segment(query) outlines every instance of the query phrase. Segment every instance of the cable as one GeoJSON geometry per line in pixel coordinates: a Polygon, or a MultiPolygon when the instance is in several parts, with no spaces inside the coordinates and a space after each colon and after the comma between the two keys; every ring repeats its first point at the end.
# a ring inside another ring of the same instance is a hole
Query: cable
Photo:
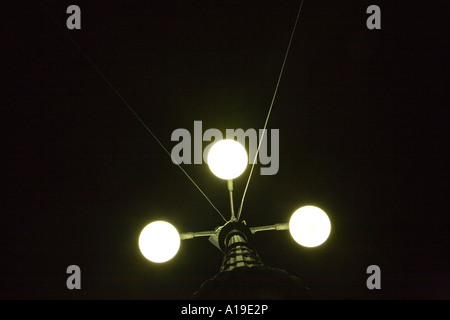
{"type": "MultiPolygon", "coordinates": [[[[170,157],[172,160],[178,167],[195,186],[206,199],[210,204],[222,218],[226,223],[227,221],[220,211],[216,207],[209,198],[195,182],[186,171],[182,168],[180,164],[175,161],[170,152],[166,149],[162,143],[152,131],[148,127],[140,117],[130,105],[126,101],[108,80],[101,70],[97,67],[93,61],[78,45],[66,30],[58,23],[56,23],[68,37],[81,54],[85,57],[103,79],[128,108],[137,119],[143,126],[152,136],[162,148],[170,157]]],[[[49,15],[53,18],[53,16],[42,2],[40,2],[42,6],[49,15]]]]}
{"type": "Polygon", "coordinates": [[[271,114],[273,106],[284,69],[290,49],[293,38],[297,25],[302,8],[304,0],[302,0],[295,22],[290,38],[278,78],[275,89],[268,112],[264,125],[264,128],[262,133],[260,139],[256,153],[253,161],[249,175],[244,191],[239,209],[237,216],[237,220],[239,221],[242,211],[244,201],[255,165],[263,138],[266,130],[267,124],[271,114]]]}

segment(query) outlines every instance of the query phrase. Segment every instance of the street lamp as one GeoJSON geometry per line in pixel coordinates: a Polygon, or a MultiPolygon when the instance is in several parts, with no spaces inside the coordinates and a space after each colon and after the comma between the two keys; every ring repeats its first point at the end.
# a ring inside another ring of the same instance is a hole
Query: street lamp
{"type": "Polygon", "coordinates": [[[152,262],[159,263],[165,262],[173,258],[177,253],[180,246],[180,235],[175,227],[170,223],[163,221],[155,221],[144,227],[139,236],[139,248],[144,257],[152,262]]]}
{"type": "Polygon", "coordinates": [[[178,233],[177,229],[167,222],[161,221],[152,222],[143,229],[139,238],[139,247],[144,257],[153,262],[159,263],[168,261],[176,255],[180,246],[180,241],[200,237],[209,237],[209,241],[225,253],[231,244],[228,240],[233,239],[239,243],[247,243],[251,235],[257,232],[273,230],[279,231],[288,230],[295,241],[304,247],[315,247],[325,242],[331,232],[331,223],[326,213],[318,207],[312,206],[304,206],[298,209],[292,214],[289,223],[281,223],[270,225],[254,227],[247,227],[245,222],[239,222],[234,213],[233,199],[232,195],[233,189],[233,180],[245,171],[248,160],[245,148],[235,140],[225,139],[217,142],[211,147],[208,156],[208,164],[211,171],[218,177],[227,181],[228,190],[230,195],[231,217],[224,225],[208,231],[178,233]],[[229,235],[234,234],[234,238],[229,235]],[[232,224],[233,228],[229,229],[232,224]]]}
{"type": "Polygon", "coordinates": [[[323,210],[314,206],[304,206],[295,211],[292,215],[289,222],[289,230],[292,237],[299,244],[306,247],[316,247],[326,241],[331,231],[331,224],[329,218],[323,210]]]}
{"type": "Polygon", "coordinates": [[[248,162],[248,158],[246,150],[241,144],[234,140],[228,139],[224,139],[213,144],[207,155],[208,165],[212,173],[221,179],[227,180],[227,185],[230,201],[231,217],[231,221],[237,221],[234,210],[233,191],[233,180],[241,175],[245,170],[248,162]]]}
{"type": "Polygon", "coordinates": [[[224,139],[213,144],[208,153],[207,158],[208,165],[212,173],[221,179],[230,180],[237,178],[245,171],[248,161],[247,153],[244,147],[237,141],[229,139],[224,139]]]}

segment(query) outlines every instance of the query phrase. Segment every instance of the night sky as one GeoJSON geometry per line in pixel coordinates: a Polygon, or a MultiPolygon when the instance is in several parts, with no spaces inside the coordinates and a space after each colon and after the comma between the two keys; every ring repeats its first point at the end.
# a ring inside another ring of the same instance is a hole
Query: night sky
{"type": "MultiPolygon", "coordinates": [[[[152,264],[141,255],[136,241],[142,228],[153,220],[167,220],[181,232],[212,230],[224,221],[175,164],[88,60],[86,55],[169,151],[178,143],[171,140],[172,131],[183,127],[193,133],[195,121],[202,121],[203,129],[262,129],[301,1],[4,1],[1,5],[1,160],[0,298],[25,299],[188,299],[204,282],[218,273],[223,254],[203,237],[182,242],[178,255],[166,264],[152,264]],[[81,290],[66,289],[66,267],[77,264],[81,269],[81,290]],[[81,30],[66,29],[67,7],[75,3],[81,8],[81,30]]],[[[295,243],[287,232],[259,232],[254,239],[259,255],[266,265],[279,268],[308,282],[316,299],[450,299],[448,129],[448,1],[317,1],[305,0],[267,129],[279,129],[279,171],[274,175],[259,175],[260,164],[256,165],[245,201],[242,217],[251,227],[288,221],[294,210],[305,205],[316,205],[328,213],[332,224],[330,239],[318,248],[304,248],[295,243]],[[381,8],[381,30],[368,30],[366,8],[373,3],[381,8]],[[368,290],[366,267],[377,264],[381,269],[381,290],[368,290]]],[[[225,216],[229,217],[229,200],[225,182],[215,177],[205,163],[181,165],[225,216]]],[[[240,202],[250,168],[234,182],[236,207],[240,202]]]]}

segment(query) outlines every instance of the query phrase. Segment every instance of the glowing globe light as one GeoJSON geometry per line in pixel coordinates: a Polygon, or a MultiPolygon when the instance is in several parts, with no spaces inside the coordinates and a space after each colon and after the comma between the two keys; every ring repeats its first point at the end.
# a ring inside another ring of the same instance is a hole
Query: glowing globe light
{"type": "Polygon", "coordinates": [[[241,144],[234,140],[226,139],[216,142],[210,149],[207,158],[208,165],[213,174],[222,179],[229,180],[234,179],[241,175],[245,170],[248,162],[248,158],[246,150],[241,144]]]}
{"type": "Polygon", "coordinates": [[[147,225],[141,232],[139,238],[139,247],[141,252],[145,258],[153,262],[160,263],[165,262],[173,258],[179,250],[180,244],[180,236],[176,228],[168,222],[162,221],[156,221],[147,225]]]}
{"type": "Polygon", "coordinates": [[[289,224],[289,230],[294,240],[301,245],[307,247],[315,247],[320,245],[327,240],[331,230],[331,223],[326,213],[318,207],[312,206],[304,206],[295,211],[291,217],[289,224]]]}

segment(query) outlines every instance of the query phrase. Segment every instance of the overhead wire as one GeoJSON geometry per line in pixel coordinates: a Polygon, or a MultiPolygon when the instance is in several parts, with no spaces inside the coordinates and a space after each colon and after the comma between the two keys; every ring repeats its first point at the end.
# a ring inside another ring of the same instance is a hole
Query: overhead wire
{"type": "Polygon", "coordinates": [[[269,109],[267,114],[262,132],[251,168],[246,184],[241,201],[239,209],[237,215],[238,222],[241,216],[244,202],[245,198],[255,165],[259,152],[266,130],[267,126],[273,107],[274,103],[278,90],[286,63],[292,42],[296,29],[302,8],[303,6],[304,0],[302,0],[297,15],[291,34],[289,42],[285,53],[284,58],[278,78],[272,98],[269,109]]]}
{"type": "MultiPolygon", "coordinates": [[[[222,218],[226,222],[228,221],[223,215],[220,211],[212,202],[209,198],[192,178],[172,156],[171,154],[167,149],[152,131],[145,123],[135,110],[131,107],[123,97],[115,88],[100,69],[96,65],[92,59],[86,54],[76,42],[70,34],[55,20],[56,23],[60,28],[68,37],[72,43],[91,65],[108,85],[127,107],[135,117],[141,124],[151,135],[177,166],[194,185],[209,203],[222,218]]],[[[54,18],[51,13],[44,4],[40,1],[41,4],[45,11],[53,18],[54,18]]]]}
{"type": "MultiPolygon", "coordinates": [[[[72,43],[92,66],[113,91],[121,100],[129,110],[141,124],[151,135],[177,166],[194,185],[209,203],[222,218],[226,223],[227,220],[198,185],[173,157],[167,149],[152,131],[145,123],[135,110],[131,107],[123,97],[106,77],[102,71],[98,68],[94,62],[81,48],[65,29],[58,23],[57,24],[60,28],[68,37],[72,43]]],[[[237,220],[239,220],[241,216],[244,202],[248,189],[259,152],[266,130],[281,80],[289,53],[300,15],[303,6],[304,0],[302,0],[297,15],[288,45],[277,81],[268,112],[267,114],[262,132],[248,178],[243,194],[237,216],[237,220]]],[[[40,2],[47,13],[52,16],[50,12],[42,2],[40,2]]]]}

